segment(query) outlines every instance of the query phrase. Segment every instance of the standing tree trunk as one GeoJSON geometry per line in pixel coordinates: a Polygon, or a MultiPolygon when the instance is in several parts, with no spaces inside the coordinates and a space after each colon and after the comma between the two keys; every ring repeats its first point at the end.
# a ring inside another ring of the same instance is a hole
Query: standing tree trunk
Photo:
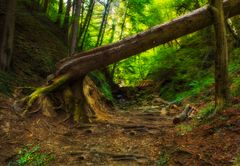
{"type": "Polygon", "coordinates": [[[31,12],[34,12],[32,11],[37,10],[38,11],[40,7],[40,5],[38,0],[31,0],[32,3],[30,7],[31,12]]]}
{"type": "MultiPolygon", "coordinates": [[[[105,32],[107,21],[110,9],[112,0],[107,0],[106,4],[104,4],[104,12],[102,18],[101,26],[100,27],[98,36],[96,44],[96,48],[97,46],[101,46],[102,44],[105,32]]],[[[102,72],[105,76],[108,83],[112,88],[114,84],[114,83],[111,78],[111,76],[107,66],[101,70],[102,72]]]]}
{"type": "Polygon", "coordinates": [[[224,13],[223,8],[223,1],[221,0],[210,0],[210,5],[214,20],[214,25],[216,37],[216,46],[215,65],[215,99],[216,109],[219,110],[223,109],[224,107],[227,103],[229,97],[228,76],[228,51],[226,34],[224,13]]]}
{"type": "MultiPolygon", "coordinates": [[[[123,21],[122,22],[120,35],[119,40],[123,40],[122,39],[124,35],[124,30],[126,21],[127,15],[129,4],[128,0],[126,3],[126,7],[124,12],[123,21]]],[[[114,63],[112,70],[110,76],[111,74],[112,82],[113,82],[115,70],[117,66],[117,63],[114,63]]]]}
{"type": "Polygon", "coordinates": [[[74,54],[76,50],[77,40],[79,25],[80,12],[82,1],[83,0],[76,0],[75,3],[75,9],[73,17],[73,22],[71,30],[70,40],[69,51],[69,56],[73,55],[74,54]]]}
{"type": "Polygon", "coordinates": [[[47,13],[48,8],[50,0],[44,0],[43,11],[45,13],[47,13]]]}
{"type": "Polygon", "coordinates": [[[0,46],[0,70],[5,70],[9,69],[11,63],[12,57],[13,47],[13,43],[15,27],[15,16],[16,4],[16,0],[1,0],[0,3],[0,46]]]}
{"type": "Polygon", "coordinates": [[[90,3],[88,11],[85,19],[84,22],[82,29],[82,30],[79,34],[78,40],[80,43],[80,50],[83,50],[84,42],[85,42],[86,34],[87,34],[90,23],[92,17],[93,11],[95,4],[95,0],[91,0],[90,3]]]}
{"type": "Polygon", "coordinates": [[[61,27],[61,20],[63,12],[63,0],[59,0],[58,14],[57,18],[56,23],[57,24],[61,27]]]}
{"type": "MultiPolygon", "coordinates": [[[[63,29],[66,35],[67,36],[69,35],[67,35],[68,31],[69,25],[69,20],[70,12],[72,4],[72,0],[68,0],[67,2],[66,11],[63,23],[63,29]]],[[[67,39],[67,37],[65,38],[67,39]]]]}
{"type": "Polygon", "coordinates": [[[98,36],[96,44],[96,48],[97,46],[101,46],[102,44],[102,43],[104,36],[106,26],[107,22],[107,20],[111,4],[112,0],[108,0],[104,7],[104,12],[102,18],[102,20],[98,36]]]}

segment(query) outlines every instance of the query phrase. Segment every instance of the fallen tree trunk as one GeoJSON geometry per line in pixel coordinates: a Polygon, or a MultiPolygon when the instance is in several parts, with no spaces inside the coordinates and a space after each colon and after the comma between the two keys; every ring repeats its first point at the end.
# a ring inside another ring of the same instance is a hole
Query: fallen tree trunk
{"type": "MultiPolygon", "coordinates": [[[[69,110],[73,113],[74,121],[89,121],[89,114],[95,114],[105,116],[103,112],[107,107],[102,108],[100,103],[96,106],[96,101],[88,98],[87,94],[90,96],[95,90],[89,90],[86,94],[84,86],[84,78],[86,74],[93,70],[101,68],[147,50],[154,47],[195,31],[199,30],[212,24],[213,21],[211,13],[207,5],[186,15],[178,18],[167,23],[154,27],[147,31],[146,31],[112,44],[94,49],[89,51],[77,54],[73,57],[67,58],[59,62],[56,72],[52,75],[47,85],[39,88],[23,100],[21,100],[21,103],[25,103],[26,108],[25,115],[37,99],[42,98],[46,98],[40,100],[45,102],[42,105],[54,108],[52,103],[47,96],[49,94],[59,92],[61,93],[61,104],[64,105],[65,110],[69,110]],[[95,105],[96,107],[90,106],[95,105]]],[[[226,0],[224,3],[224,9],[226,16],[231,17],[240,13],[240,0],[226,0]]],[[[100,94],[98,96],[99,100],[101,100],[100,94]]],[[[37,103],[41,105],[41,101],[37,103]]]]}
{"type": "MultiPolygon", "coordinates": [[[[72,73],[72,76],[76,78],[77,77],[85,74],[93,70],[98,69],[119,61],[142,52],[180,37],[191,33],[213,24],[213,20],[211,12],[208,5],[192,12],[188,14],[173,20],[169,22],[152,28],[146,31],[125,39],[118,42],[81,53],[75,55],[75,56],[62,60],[58,65],[57,69],[56,76],[61,75],[65,73],[72,73]]],[[[240,14],[240,0],[225,0],[224,3],[224,11],[227,17],[231,17],[235,15],[240,14]]]]}

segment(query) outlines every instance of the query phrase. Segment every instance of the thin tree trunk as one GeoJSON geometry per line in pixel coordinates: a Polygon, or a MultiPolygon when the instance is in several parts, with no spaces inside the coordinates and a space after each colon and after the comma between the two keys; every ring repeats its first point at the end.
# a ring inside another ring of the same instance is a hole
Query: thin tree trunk
{"type": "Polygon", "coordinates": [[[105,6],[104,7],[104,12],[102,18],[101,26],[100,27],[98,36],[96,44],[96,47],[102,45],[102,43],[104,36],[106,26],[107,22],[107,18],[109,13],[111,2],[113,0],[108,0],[105,6]]]}
{"type": "MultiPolygon", "coordinates": [[[[80,11],[81,10],[80,17],[79,21],[80,19],[79,30],[80,28],[79,32],[79,34],[82,30],[84,22],[84,11],[85,13],[84,1],[82,2],[83,4],[82,3],[81,7],[80,11]]],[[[78,42],[78,37],[77,40],[78,42]]]]}
{"type": "Polygon", "coordinates": [[[112,0],[109,0],[108,4],[107,5],[107,12],[105,18],[103,26],[104,24],[103,29],[100,39],[100,41],[99,45],[102,45],[105,33],[107,24],[107,22],[110,10],[112,0]]]}
{"type": "Polygon", "coordinates": [[[1,8],[0,9],[0,70],[8,70],[10,67],[12,59],[13,47],[13,43],[15,27],[15,18],[16,2],[17,4],[16,0],[9,0],[7,1],[0,1],[1,8]]]}
{"type": "Polygon", "coordinates": [[[72,0],[68,0],[67,2],[66,11],[63,23],[63,28],[66,35],[67,36],[69,25],[69,20],[70,12],[72,4],[72,0]]]}
{"type": "Polygon", "coordinates": [[[227,103],[229,98],[229,89],[228,84],[229,86],[228,79],[228,51],[226,33],[225,22],[223,6],[223,1],[221,0],[210,0],[210,3],[213,16],[214,20],[214,25],[216,37],[216,46],[215,65],[215,100],[216,108],[222,110],[227,103]]]}
{"type": "Polygon", "coordinates": [[[78,40],[80,43],[80,50],[83,50],[83,46],[85,41],[86,35],[87,34],[90,23],[92,17],[93,11],[95,4],[95,0],[91,0],[90,3],[90,4],[87,14],[86,18],[85,18],[83,26],[82,31],[80,31],[78,40]]]}
{"type": "Polygon", "coordinates": [[[48,8],[50,0],[44,0],[43,11],[45,13],[47,13],[48,8]]]}
{"type": "MultiPolygon", "coordinates": [[[[124,34],[124,29],[127,16],[128,9],[128,5],[129,3],[127,0],[126,4],[127,2],[125,12],[124,11],[123,21],[121,26],[121,30],[119,40],[121,40],[123,38],[124,34]]],[[[113,68],[111,72],[111,76],[112,80],[114,79],[114,75],[116,67],[117,67],[117,63],[114,63],[113,68]]]]}
{"type": "MultiPolygon", "coordinates": [[[[41,4],[40,6],[40,0],[31,0],[32,4],[31,5],[31,10],[36,10],[39,11],[40,9],[41,4]]],[[[31,12],[32,12],[33,11],[31,11],[31,12]]]]}
{"type": "Polygon", "coordinates": [[[120,40],[123,38],[124,34],[124,29],[126,21],[128,9],[128,5],[129,3],[127,0],[126,4],[127,2],[125,12],[124,11],[123,21],[121,27],[121,31],[119,39],[120,40]]]}
{"type": "Polygon", "coordinates": [[[116,21],[113,17],[112,21],[113,23],[112,24],[111,31],[111,35],[109,39],[109,42],[107,43],[112,43],[114,39],[115,35],[116,25],[116,21]]]}
{"type": "MultiPolygon", "coordinates": [[[[111,4],[111,1],[113,0],[107,0],[106,4],[104,6],[104,12],[102,18],[101,26],[100,27],[98,36],[96,44],[96,48],[98,46],[101,46],[103,41],[104,36],[107,22],[107,19],[108,17],[111,4]]],[[[110,72],[109,71],[107,66],[101,70],[102,72],[105,76],[108,83],[111,87],[115,84],[112,81],[110,72]]]]}
{"type": "Polygon", "coordinates": [[[56,22],[56,24],[58,24],[60,28],[61,26],[61,20],[63,12],[63,0],[59,0],[58,14],[56,22]]]}
{"type": "MultiPolygon", "coordinates": [[[[113,80],[113,77],[112,72],[114,69],[116,62],[113,67],[113,70],[110,71],[109,67],[105,67],[102,71],[103,72],[105,76],[107,81],[111,88],[112,89],[116,87],[117,87],[113,80]]],[[[112,27],[111,30],[112,28],[111,36],[109,40],[109,43],[112,43],[114,39],[116,27],[116,21],[117,20],[113,19],[112,27]]]]}
{"type": "Polygon", "coordinates": [[[70,43],[69,56],[73,55],[75,53],[77,44],[77,40],[79,25],[80,12],[82,1],[83,0],[76,0],[75,3],[76,1],[75,7],[75,11],[73,17],[74,17],[73,19],[73,23],[71,31],[70,39],[70,43]]]}

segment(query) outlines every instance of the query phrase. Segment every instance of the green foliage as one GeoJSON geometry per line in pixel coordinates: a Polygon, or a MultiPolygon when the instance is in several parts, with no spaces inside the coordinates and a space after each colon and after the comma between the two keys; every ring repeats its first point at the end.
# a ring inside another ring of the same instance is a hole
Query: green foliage
{"type": "Polygon", "coordinates": [[[16,161],[12,161],[7,165],[10,166],[44,166],[48,165],[53,159],[54,161],[54,155],[50,153],[42,153],[39,145],[34,146],[30,145],[27,145],[19,151],[17,160],[16,161]]]}
{"type": "MultiPolygon", "coordinates": [[[[145,79],[152,79],[160,84],[159,94],[167,100],[181,101],[186,98],[195,96],[212,86],[214,82],[212,66],[214,62],[214,37],[212,28],[209,27],[181,38],[150,50],[133,57],[126,59],[118,63],[114,73],[113,80],[122,86],[134,86],[145,79]]],[[[157,0],[126,0],[124,1],[112,1],[105,28],[105,32],[102,45],[117,41],[122,38],[132,35],[156,25],[174,18],[179,15],[193,10],[207,4],[207,0],[180,0],[176,1],[168,0],[161,1],[157,0]]],[[[95,47],[103,15],[105,9],[104,4],[107,1],[96,1],[85,40],[83,50],[87,50],[95,47]]],[[[99,73],[92,73],[92,78],[108,100],[113,101],[111,90],[103,75],[99,73]]],[[[230,65],[230,72],[236,74],[240,68],[240,62],[238,57],[240,49],[235,49],[231,57],[234,61],[230,65]]],[[[54,21],[56,20],[58,7],[58,0],[53,0],[50,4],[47,14],[54,21]]],[[[41,64],[45,65],[44,71],[50,72],[54,71],[53,60],[48,58],[44,58],[44,54],[40,54],[41,58],[41,64]]],[[[88,12],[90,0],[85,0],[83,6],[79,22],[81,29],[88,12]]],[[[240,93],[240,82],[239,78],[233,78],[231,89],[235,97],[240,93]]],[[[65,14],[66,10],[66,5],[64,5],[63,13],[65,14]]],[[[72,11],[69,18],[72,19],[72,11]]],[[[78,46],[82,45],[79,41],[78,46]]],[[[37,66],[36,69],[42,69],[37,66]]]]}
{"type": "Polygon", "coordinates": [[[114,97],[113,99],[111,88],[107,82],[105,77],[103,73],[99,71],[93,71],[95,72],[91,72],[89,75],[92,79],[96,85],[106,98],[108,100],[112,102],[114,101],[114,97]]]}
{"type": "Polygon", "coordinates": [[[202,91],[207,90],[205,89],[209,88],[212,84],[213,86],[214,80],[213,76],[209,75],[205,76],[207,77],[204,77],[201,79],[191,81],[188,85],[190,90],[186,91],[183,92],[176,95],[176,101],[179,102],[183,100],[184,98],[189,97],[193,97],[197,95],[202,91]]]}
{"type": "Polygon", "coordinates": [[[177,126],[177,134],[179,135],[183,135],[187,134],[187,133],[192,131],[193,128],[192,125],[188,124],[180,124],[178,125],[177,126]]]}
{"type": "Polygon", "coordinates": [[[209,104],[207,104],[204,108],[199,111],[196,117],[197,119],[202,120],[203,120],[203,121],[208,119],[210,117],[215,113],[215,105],[211,103],[209,104]]]}
{"type": "Polygon", "coordinates": [[[157,166],[167,166],[170,158],[170,155],[166,152],[162,152],[159,157],[159,158],[156,163],[157,166]]]}
{"type": "Polygon", "coordinates": [[[175,10],[178,15],[183,14],[187,12],[191,11],[200,7],[206,4],[207,0],[193,0],[195,1],[191,0],[180,0],[176,1],[172,1],[171,5],[175,10]]]}
{"type": "Polygon", "coordinates": [[[233,78],[231,87],[231,91],[233,96],[238,96],[240,93],[240,78],[234,77],[236,78],[233,78]]]}

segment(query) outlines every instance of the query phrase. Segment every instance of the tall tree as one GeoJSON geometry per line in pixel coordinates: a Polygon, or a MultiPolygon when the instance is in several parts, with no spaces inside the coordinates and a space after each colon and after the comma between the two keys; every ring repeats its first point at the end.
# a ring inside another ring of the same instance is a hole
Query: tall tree
{"type": "Polygon", "coordinates": [[[76,50],[77,43],[77,39],[78,35],[79,25],[80,11],[82,3],[82,0],[77,0],[73,1],[75,2],[74,6],[75,6],[74,10],[73,21],[71,29],[70,39],[69,50],[69,54],[70,56],[74,54],[76,50]]]}
{"type": "Polygon", "coordinates": [[[90,0],[90,2],[87,14],[84,21],[82,29],[79,34],[78,40],[80,44],[80,50],[83,50],[83,48],[87,32],[88,32],[88,30],[92,16],[94,7],[96,2],[95,0],[90,0]]]}
{"type": "Polygon", "coordinates": [[[216,39],[216,45],[215,66],[215,100],[216,108],[218,109],[222,109],[227,103],[229,97],[228,76],[228,51],[226,33],[225,22],[223,6],[223,1],[221,0],[210,0],[211,9],[213,16],[214,20],[214,24],[216,39]]]}
{"type": "MultiPolygon", "coordinates": [[[[127,16],[128,8],[129,8],[128,4],[129,4],[128,0],[126,2],[126,6],[123,17],[123,21],[122,21],[120,34],[119,39],[120,41],[124,36],[124,30],[127,16]]],[[[111,76],[112,82],[113,82],[114,75],[116,67],[117,67],[117,63],[114,63],[110,76],[111,76]]]]}
{"type": "Polygon", "coordinates": [[[67,37],[67,34],[69,26],[69,20],[70,12],[72,4],[72,0],[67,0],[67,3],[65,15],[63,23],[63,28],[66,35],[67,37]]]}
{"type": "Polygon", "coordinates": [[[63,12],[63,0],[59,0],[58,9],[58,14],[56,22],[56,25],[57,23],[60,27],[61,25],[61,20],[63,12]]]}
{"type": "Polygon", "coordinates": [[[51,0],[44,0],[43,8],[43,12],[46,13],[48,9],[50,1],[51,0]]]}
{"type": "Polygon", "coordinates": [[[106,4],[104,4],[104,11],[103,13],[101,25],[99,31],[97,40],[96,45],[96,47],[102,45],[103,40],[105,32],[106,24],[107,24],[107,20],[109,13],[111,5],[112,0],[107,0],[106,4]]]}
{"type": "Polygon", "coordinates": [[[31,2],[30,11],[33,12],[33,10],[39,10],[40,8],[40,0],[31,0],[31,2]]]}
{"type": "Polygon", "coordinates": [[[17,4],[16,0],[1,0],[0,3],[0,46],[0,68],[1,70],[5,70],[9,69],[11,62],[12,58],[13,46],[14,33],[15,27],[15,18],[16,2],[17,4]]]}

